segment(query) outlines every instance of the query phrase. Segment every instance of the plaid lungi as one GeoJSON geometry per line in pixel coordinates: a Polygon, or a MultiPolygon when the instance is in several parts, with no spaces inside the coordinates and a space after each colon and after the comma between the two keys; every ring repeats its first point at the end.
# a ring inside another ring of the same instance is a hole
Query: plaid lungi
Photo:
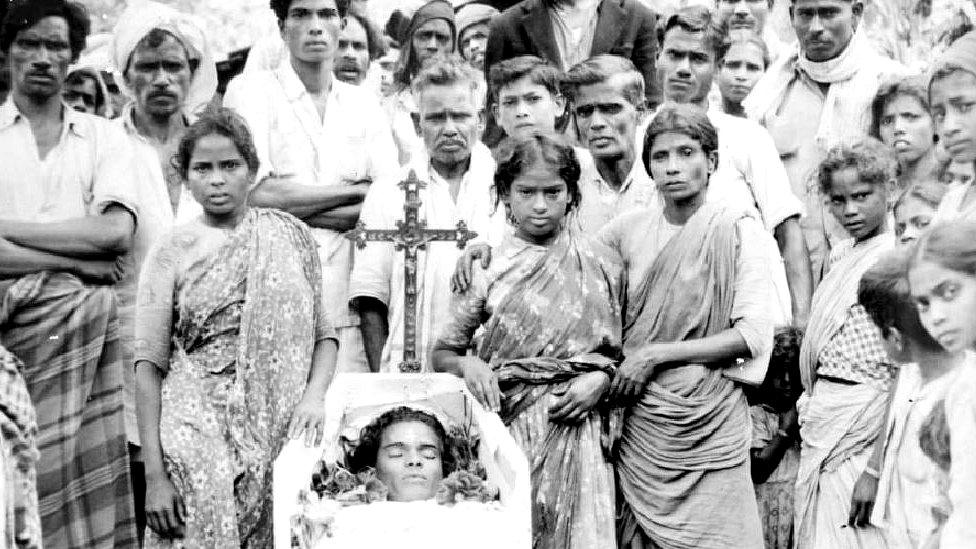
{"type": "Polygon", "coordinates": [[[37,475],[37,485],[44,547],[62,549],[138,547],[123,414],[123,377],[119,349],[115,293],[110,287],[87,286],[70,274],[45,272],[0,282],[0,343],[23,362],[23,374],[37,413],[39,461],[37,475]]]}

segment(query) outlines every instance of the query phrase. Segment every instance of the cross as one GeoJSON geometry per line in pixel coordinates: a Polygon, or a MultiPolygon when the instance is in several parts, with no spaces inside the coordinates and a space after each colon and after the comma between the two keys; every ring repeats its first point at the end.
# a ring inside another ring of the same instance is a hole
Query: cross
{"type": "Polygon", "coordinates": [[[396,221],[396,229],[379,229],[367,230],[363,221],[358,221],[354,229],[346,233],[345,237],[353,241],[358,249],[364,249],[368,241],[391,241],[397,251],[403,250],[405,255],[404,268],[404,292],[405,296],[404,321],[403,361],[399,365],[400,372],[419,372],[422,366],[416,354],[417,292],[417,250],[426,249],[427,243],[433,241],[455,241],[460,249],[464,248],[467,242],[477,237],[477,233],[469,230],[464,221],[459,221],[455,229],[426,229],[426,221],[419,218],[419,210],[422,203],[419,197],[419,191],[427,185],[416,178],[415,171],[411,170],[407,179],[398,184],[405,194],[404,211],[404,219],[396,221]]]}

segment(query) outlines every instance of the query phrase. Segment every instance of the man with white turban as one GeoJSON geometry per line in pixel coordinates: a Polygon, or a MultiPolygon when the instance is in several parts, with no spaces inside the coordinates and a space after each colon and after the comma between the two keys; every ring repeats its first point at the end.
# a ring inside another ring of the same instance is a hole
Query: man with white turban
{"type": "Polygon", "coordinates": [[[137,513],[143,532],[145,480],[138,448],[140,444],[135,416],[134,331],[136,287],[143,260],[154,241],[175,224],[190,220],[201,212],[200,206],[192,197],[170,161],[194,114],[208,105],[217,89],[217,72],[202,24],[190,16],[155,2],[142,2],[132,6],[121,15],[114,32],[111,55],[131,99],[123,108],[121,115],[113,121],[129,136],[135,156],[131,183],[142,213],[133,244],[134,264],[117,288],[123,361],[125,366],[126,428],[130,444],[137,513]]]}

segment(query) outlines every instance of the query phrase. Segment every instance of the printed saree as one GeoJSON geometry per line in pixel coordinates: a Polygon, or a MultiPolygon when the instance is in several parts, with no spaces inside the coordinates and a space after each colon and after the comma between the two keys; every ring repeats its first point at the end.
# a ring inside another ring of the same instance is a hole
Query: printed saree
{"type": "Polygon", "coordinates": [[[549,406],[583,373],[600,370],[613,372],[620,346],[620,320],[619,295],[621,268],[609,251],[589,243],[567,230],[549,247],[531,245],[510,236],[496,250],[496,259],[486,276],[477,272],[474,285],[456,306],[455,314],[441,341],[455,348],[467,348],[475,329],[483,323],[484,331],[477,355],[496,370],[503,395],[501,417],[529,459],[532,481],[534,549],[577,549],[615,546],[613,473],[607,459],[610,413],[605,410],[592,410],[580,423],[557,423],[549,420],[549,406]]]}
{"type": "Polygon", "coordinates": [[[75,549],[134,547],[138,545],[124,425],[122,362],[120,358],[115,294],[113,288],[89,286],[67,273],[43,272],[0,282],[0,343],[21,362],[23,375],[37,415],[37,446],[40,456],[37,466],[37,493],[44,547],[75,549]]]}
{"type": "Polygon", "coordinates": [[[162,386],[160,433],[166,470],[188,507],[184,540],[163,540],[149,532],[146,547],[225,548],[240,547],[263,548],[272,546],[272,464],[287,439],[287,425],[305,387],[315,343],[323,335],[318,317],[321,308],[320,267],[314,240],[306,227],[288,214],[253,208],[217,251],[192,263],[176,280],[170,364],[156,364],[167,373],[162,386]]]}
{"type": "MultiPolygon", "coordinates": [[[[652,547],[671,548],[762,547],[762,535],[748,464],[750,441],[750,416],[742,391],[722,375],[721,365],[685,364],[656,372],[639,401],[628,410],[624,420],[617,470],[624,501],[619,537],[624,547],[634,541],[649,541],[652,547]]],[[[735,271],[739,241],[736,223],[741,216],[721,206],[706,204],[668,241],[654,261],[641,285],[629,293],[624,326],[624,361],[639,361],[646,344],[699,339],[720,333],[732,326],[735,271]]]]}
{"type": "Polygon", "coordinates": [[[41,547],[41,531],[37,497],[36,472],[38,458],[36,414],[24,379],[20,372],[23,364],[0,345],[0,487],[0,542],[4,547],[22,549],[35,549],[41,547]]]}

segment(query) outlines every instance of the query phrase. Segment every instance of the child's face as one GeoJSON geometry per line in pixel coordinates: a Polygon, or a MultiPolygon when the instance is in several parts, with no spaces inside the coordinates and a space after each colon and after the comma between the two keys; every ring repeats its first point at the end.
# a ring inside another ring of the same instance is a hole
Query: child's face
{"type": "Polygon", "coordinates": [[[953,353],[972,348],[976,337],[976,277],[947,268],[935,262],[923,260],[909,270],[908,274],[911,296],[916,305],[921,323],[929,333],[946,351],[953,353]]]}
{"type": "Polygon", "coordinates": [[[527,241],[543,245],[558,235],[570,201],[567,185],[548,165],[535,165],[516,178],[506,201],[516,224],[516,235],[527,241]]]}
{"type": "Polygon", "coordinates": [[[837,220],[857,242],[862,241],[877,235],[884,229],[886,213],[886,195],[883,185],[862,181],[856,168],[848,167],[835,171],[831,176],[831,188],[828,194],[830,211],[837,220]]]}
{"type": "Polygon", "coordinates": [[[976,179],[976,163],[972,162],[951,161],[946,169],[945,176],[945,183],[952,185],[966,185],[972,182],[976,179]]]}
{"type": "Polygon", "coordinates": [[[976,74],[962,70],[958,70],[945,77],[933,80],[930,86],[930,96],[931,112],[940,136],[940,141],[953,160],[972,164],[976,159],[976,74]]]}
{"type": "Polygon", "coordinates": [[[756,45],[748,42],[740,42],[732,43],[721,64],[718,79],[719,87],[723,98],[731,103],[740,104],[750,92],[764,72],[765,67],[762,50],[756,45]]]}
{"type": "Polygon", "coordinates": [[[930,224],[937,210],[924,201],[908,195],[894,211],[895,233],[900,245],[906,246],[916,241],[930,224]]]}
{"type": "Polygon", "coordinates": [[[534,83],[528,78],[522,78],[500,88],[498,95],[498,102],[495,108],[496,119],[507,135],[516,138],[524,138],[534,133],[554,133],[557,116],[563,115],[565,104],[562,98],[554,95],[544,86],[534,83]]]}

